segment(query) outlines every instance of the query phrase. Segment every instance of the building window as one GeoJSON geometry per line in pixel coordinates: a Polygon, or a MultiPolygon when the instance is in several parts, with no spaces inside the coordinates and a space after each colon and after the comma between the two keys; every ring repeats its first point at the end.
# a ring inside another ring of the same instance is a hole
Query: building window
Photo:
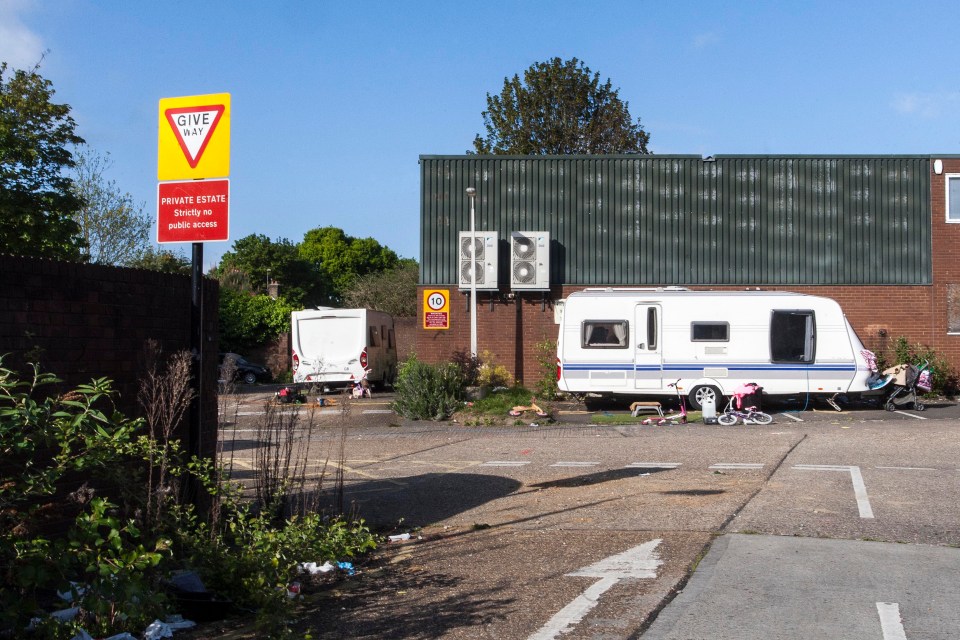
{"type": "Polygon", "coordinates": [[[946,222],[951,223],[960,223],[960,174],[946,174],[946,222]]]}
{"type": "Polygon", "coordinates": [[[729,323],[725,322],[691,322],[691,340],[695,342],[729,342],[729,323]]]}
{"type": "Polygon", "coordinates": [[[793,363],[812,363],[815,358],[816,335],[814,311],[785,311],[775,310],[772,315],[770,332],[771,356],[772,362],[793,363]]]}
{"type": "Polygon", "coordinates": [[[629,332],[629,323],[625,320],[587,320],[582,323],[582,348],[627,348],[629,332]]]}

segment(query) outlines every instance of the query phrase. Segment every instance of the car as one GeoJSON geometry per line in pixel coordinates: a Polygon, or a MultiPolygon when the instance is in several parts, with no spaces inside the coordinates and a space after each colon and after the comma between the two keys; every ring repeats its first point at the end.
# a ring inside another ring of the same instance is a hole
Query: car
{"type": "Polygon", "coordinates": [[[250,362],[240,355],[233,353],[220,354],[220,363],[218,369],[218,376],[220,380],[225,380],[225,376],[231,368],[233,369],[232,381],[241,381],[247,384],[253,384],[259,381],[269,381],[271,377],[270,371],[262,365],[250,362]]]}

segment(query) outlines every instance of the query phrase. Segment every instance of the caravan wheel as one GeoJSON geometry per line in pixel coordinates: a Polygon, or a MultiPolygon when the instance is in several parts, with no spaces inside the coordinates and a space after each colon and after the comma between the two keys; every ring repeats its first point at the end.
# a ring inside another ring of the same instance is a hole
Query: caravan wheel
{"type": "Polygon", "coordinates": [[[715,407],[720,411],[722,396],[720,391],[717,387],[710,385],[701,385],[693,388],[688,397],[689,403],[694,410],[701,409],[704,401],[713,398],[715,407]]]}

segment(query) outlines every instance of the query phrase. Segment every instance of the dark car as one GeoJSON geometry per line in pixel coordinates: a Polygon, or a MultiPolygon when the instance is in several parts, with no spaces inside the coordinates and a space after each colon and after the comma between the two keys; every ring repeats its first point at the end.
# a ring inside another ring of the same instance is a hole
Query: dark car
{"type": "Polygon", "coordinates": [[[247,384],[253,384],[259,381],[269,381],[271,377],[270,371],[262,365],[250,362],[238,354],[232,353],[220,354],[219,375],[220,380],[224,380],[231,370],[233,371],[232,381],[241,381],[247,384]]]}

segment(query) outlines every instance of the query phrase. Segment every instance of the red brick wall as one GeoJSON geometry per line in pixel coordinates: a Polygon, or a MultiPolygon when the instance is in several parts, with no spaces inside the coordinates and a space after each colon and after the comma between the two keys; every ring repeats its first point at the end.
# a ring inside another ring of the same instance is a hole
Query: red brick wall
{"type": "MultiPolygon", "coordinates": [[[[166,354],[190,348],[191,285],[189,277],[141,270],[0,255],[0,354],[5,354],[4,366],[26,372],[24,365],[37,352],[42,370],[64,379],[63,387],[89,382],[92,378],[109,377],[118,391],[117,407],[128,416],[138,415],[137,397],[138,381],[144,362],[144,347],[148,339],[156,340],[166,354]]],[[[212,452],[216,435],[217,323],[218,282],[205,278],[204,322],[207,339],[204,352],[204,410],[202,440],[205,452],[212,452]]]]}
{"type": "MultiPolygon", "coordinates": [[[[933,285],[928,286],[798,286],[762,287],[768,290],[784,290],[829,297],[838,301],[866,346],[879,352],[900,336],[934,349],[960,371],[960,335],[947,335],[947,287],[960,284],[960,224],[946,224],[944,175],[931,174],[932,256],[933,285]]],[[[505,366],[520,380],[531,386],[540,375],[534,345],[546,339],[556,341],[558,329],[550,299],[543,310],[539,293],[522,294],[518,300],[506,301],[498,299],[491,307],[487,293],[478,295],[478,349],[490,351],[497,363],[505,366]]],[[[457,350],[469,351],[470,320],[467,298],[451,285],[450,330],[423,330],[417,323],[416,350],[418,357],[428,362],[444,362],[457,350]]],[[[584,287],[554,287],[547,298],[558,299],[584,287]]],[[[946,159],[943,173],[960,173],[960,159],[946,159]]],[[[423,286],[418,290],[418,313],[422,318],[423,286]]],[[[743,287],[697,287],[701,289],[734,289],[743,287]]],[[[663,283],[664,286],[683,283],[663,283]]]]}

